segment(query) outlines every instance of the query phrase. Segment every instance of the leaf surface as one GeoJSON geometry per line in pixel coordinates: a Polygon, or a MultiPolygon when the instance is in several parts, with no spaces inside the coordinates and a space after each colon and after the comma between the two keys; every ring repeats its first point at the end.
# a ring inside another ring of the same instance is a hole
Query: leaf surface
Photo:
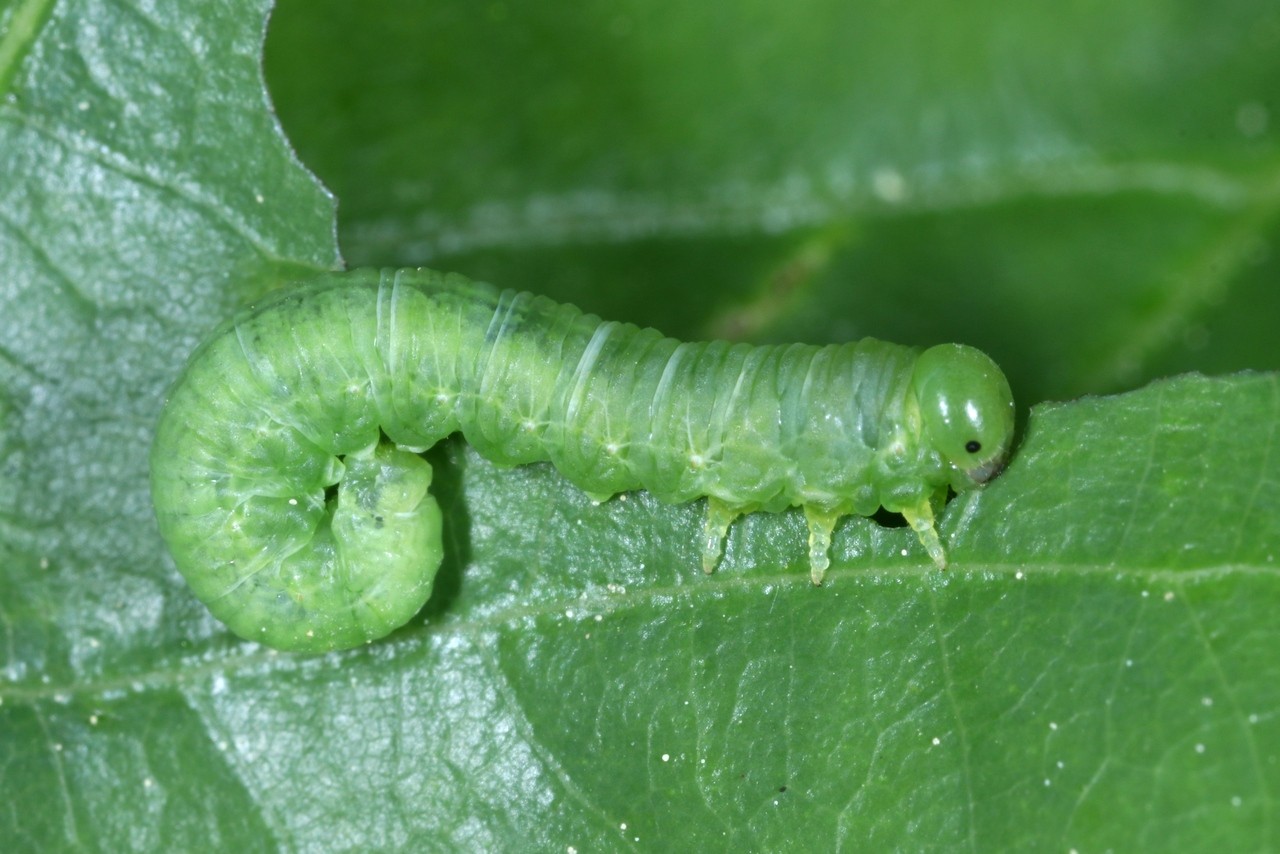
{"type": "Polygon", "coordinates": [[[1280,770],[1279,379],[1274,371],[1149,381],[1170,368],[1275,369],[1275,212],[1280,196],[1276,121],[1280,18],[1267,2],[1090,4],[1048,12],[1008,1],[886,9],[867,3],[584,3],[570,11],[551,5],[286,2],[274,11],[265,90],[260,66],[267,2],[18,1],[0,5],[0,705],[0,850],[655,850],[670,849],[1262,850],[1273,846],[1280,770]],[[337,234],[351,263],[432,263],[680,334],[825,341],[869,334],[918,344],[951,338],[981,345],[1007,366],[1021,405],[1086,392],[1137,391],[1031,406],[1013,464],[983,492],[952,501],[940,524],[954,567],[940,574],[896,520],[847,519],[837,531],[828,584],[810,585],[801,515],[754,515],[735,523],[718,573],[699,572],[702,504],[668,507],[639,492],[596,505],[544,465],[500,470],[455,440],[430,452],[446,517],[446,566],[424,613],[384,642],[319,658],[279,654],[232,638],[187,592],[156,536],[146,485],[146,451],[165,388],[199,339],[246,298],[340,264],[332,199],[285,143],[272,102],[304,161],[341,200],[337,234]]]}

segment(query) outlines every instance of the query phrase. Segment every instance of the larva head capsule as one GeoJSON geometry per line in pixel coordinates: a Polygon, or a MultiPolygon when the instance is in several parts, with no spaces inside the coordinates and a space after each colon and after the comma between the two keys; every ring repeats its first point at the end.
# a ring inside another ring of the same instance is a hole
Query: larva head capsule
{"type": "Polygon", "coordinates": [[[1010,387],[999,367],[981,351],[964,345],[945,344],[928,348],[918,358],[912,374],[912,387],[919,407],[926,443],[941,455],[952,469],[951,485],[957,492],[984,483],[1000,472],[1008,456],[1014,429],[1014,406],[1010,387]]]}

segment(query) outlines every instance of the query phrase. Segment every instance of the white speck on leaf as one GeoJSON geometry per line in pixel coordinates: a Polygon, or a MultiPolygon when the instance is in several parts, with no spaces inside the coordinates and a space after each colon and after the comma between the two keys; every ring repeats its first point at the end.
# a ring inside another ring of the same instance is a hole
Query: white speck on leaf
{"type": "Polygon", "coordinates": [[[892,167],[881,167],[874,172],[871,179],[873,192],[880,200],[894,205],[904,200],[907,195],[907,184],[901,173],[892,167]]]}
{"type": "Polygon", "coordinates": [[[1267,129],[1269,122],[1269,111],[1265,105],[1256,101],[1251,101],[1240,104],[1236,111],[1236,126],[1242,135],[1249,138],[1254,138],[1263,134],[1267,129]]]}

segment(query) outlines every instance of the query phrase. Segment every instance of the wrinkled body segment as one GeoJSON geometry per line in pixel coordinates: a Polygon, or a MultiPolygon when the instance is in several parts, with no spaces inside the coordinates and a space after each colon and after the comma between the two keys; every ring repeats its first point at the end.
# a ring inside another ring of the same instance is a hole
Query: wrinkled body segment
{"type": "Polygon", "coordinates": [[[990,360],[973,349],[948,344],[924,352],[871,339],[831,346],[682,343],[649,329],[608,322],[545,298],[491,288],[453,275],[409,269],[335,274],[267,300],[224,326],[198,350],[167,401],[151,456],[153,496],[162,534],[194,591],[236,634],[284,649],[316,651],[354,646],[382,636],[412,618],[428,597],[442,552],[439,509],[428,491],[432,470],[418,453],[457,431],[490,461],[513,465],[545,460],[594,499],[641,488],[670,503],[708,498],[703,569],[714,570],[730,523],[740,514],[801,506],[809,522],[812,580],[822,582],[833,527],[845,514],[870,515],[881,507],[905,516],[938,566],[946,563],[932,520],[950,488],[962,490],[993,476],[1007,454],[1014,416],[1006,382],[990,360]]]}

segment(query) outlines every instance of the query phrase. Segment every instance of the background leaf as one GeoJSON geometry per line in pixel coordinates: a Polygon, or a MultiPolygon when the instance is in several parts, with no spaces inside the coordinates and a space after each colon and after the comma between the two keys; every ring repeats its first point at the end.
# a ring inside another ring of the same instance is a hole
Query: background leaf
{"type": "MultiPolygon", "coordinates": [[[[258,69],[266,3],[132,5],[104,0],[0,4],[0,781],[0,849],[374,850],[833,849],[1257,850],[1272,847],[1280,742],[1277,726],[1277,375],[1162,380],[1129,394],[1033,408],[1014,464],[983,493],[952,502],[941,523],[955,567],[937,574],[905,528],[849,519],[837,532],[831,582],[811,588],[799,516],[752,516],[734,527],[718,574],[697,572],[701,505],[667,507],[640,493],[596,506],[542,465],[499,471],[455,440],[432,451],[450,551],[436,593],[419,620],[369,648],[323,657],[283,656],[231,638],[191,597],[164,554],[150,515],[144,458],[163,390],[200,337],[248,296],[338,264],[331,200],[292,155],[275,124],[258,69]]],[[[349,264],[431,263],[679,334],[821,341],[870,334],[915,344],[955,338],[984,347],[1007,367],[1020,401],[1122,390],[1174,369],[1276,368],[1273,236],[1280,178],[1276,125],[1280,16],[1267,2],[1079,4],[1052,10],[1008,2],[898,6],[811,0],[804,3],[350,4],[326,0],[278,7],[267,52],[271,97],[302,158],[340,199],[339,239],[349,264]]]]}
{"type": "Polygon", "coordinates": [[[962,339],[992,352],[1025,402],[1118,390],[1177,369],[1280,368],[1267,319],[1280,315],[1273,242],[1280,189],[1276,80],[1280,54],[1280,13],[1265,2],[1239,0],[1213,8],[1175,0],[1076,4],[1052,11],[1000,0],[896,6],[816,0],[796,5],[749,0],[735,3],[591,2],[566,10],[529,4],[377,4],[381,14],[339,2],[282,4],[267,55],[281,117],[306,160],[343,201],[339,225],[344,252],[352,264],[431,264],[566,299],[605,316],[651,324],[680,337],[725,334],[767,340],[842,340],[869,334],[911,344],[962,339]]]}

